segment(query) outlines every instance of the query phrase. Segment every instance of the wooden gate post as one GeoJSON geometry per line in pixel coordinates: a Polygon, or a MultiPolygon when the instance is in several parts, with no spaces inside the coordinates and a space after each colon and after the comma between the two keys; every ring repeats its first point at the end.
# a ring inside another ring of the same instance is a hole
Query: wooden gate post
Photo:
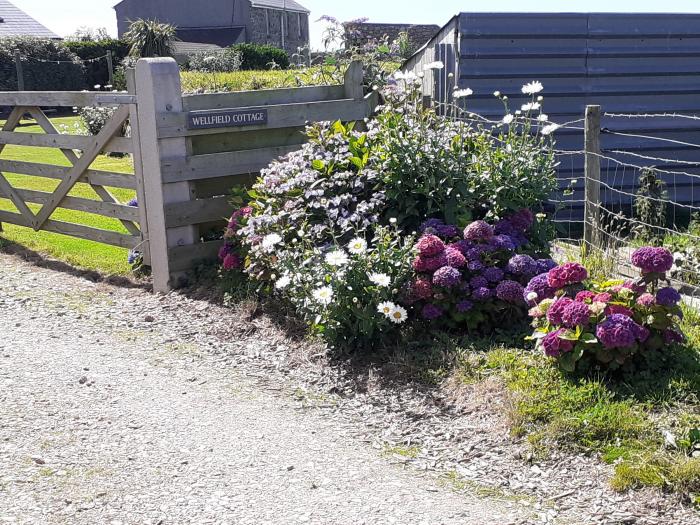
{"type": "Polygon", "coordinates": [[[165,217],[165,207],[169,204],[193,200],[193,190],[191,182],[163,183],[163,161],[185,162],[187,158],[187,139],[182,137],[159,139],[158,122],[169,113],[182,113],[183,107],[179,67],[173,58],[149,58],[138,61],[136,68],[136,91],[138,107],[138,130],[142,160],[143,186],[154,291],[164,293],[172,289],[177,283],[171,269],[169,254],[171,248],[193,244],[198,240],[195,226],[168,228],[165,217]]]}
{"type": "Polygon", "coordinates": [[[600,197],[600,154],[601,106],[595,105],[586,106],[584,139],[585,145],[585,201],[584,224],[584,240],[587,247],[602,247],[601,237],[598,231],[600,227],[601,204],[600,197]]]}

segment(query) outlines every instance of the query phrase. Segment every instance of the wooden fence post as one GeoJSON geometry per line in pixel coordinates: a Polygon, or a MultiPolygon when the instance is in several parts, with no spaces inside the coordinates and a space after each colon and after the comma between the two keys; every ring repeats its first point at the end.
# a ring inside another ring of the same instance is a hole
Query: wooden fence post
{"type": "Polygon", "coordinates": [[[193,188],[191,182],[163,183],[163,161],[184,163],[187,158],[187,139],[182,137],[158,139],[158,122],[169,113],[181,113],[183,109],[179,66],[173,58],[152,58],[139,60],[136,67],[136,89],[138,108],[138,130],[142,163],[143,185],[154,292],[166,293],[179,283],[174,281],[177,277],[171,270],[170,249],[180,246],[192,245],[198,241],[196,228],[192,226],[168,228],[165,217],[165,208],[168,204],[185,202],[193,199],[193,188]]]}
{"type": "Polygon", "coordinates": [[[586,106],[584,139],[585,145],[585,197],[584,228],[584,241],[588,247],[602,247],[601,237],[598,231],[600,224],[600,209],[602,205],[600,199],[600,156],[601,106],[595,105],[586,106]]]}
{"type": "Polygon", "coordinates": [[[25,86],[21,56],[20,51],[16,50],[14,54],[15,63],[18,83],[18,91],[25,91],[25,86]]]}
{"type": "Polygon", "coordinates": [[[108,82],[110,86],[114,86],[114,76],[113,59],[113,55],[111,50],[107,51],[106,59],[107,57],[108,75],[109,80],[108,82]]]}
{"type": "Polygon", "coordinates": [[[351,99],[360,100],[364,97],[364,89],[363,85],[364,75],[363,65],[361,61],[352,61],[350,64],[345,74],[344,81],[346,97],[351,99]]]}

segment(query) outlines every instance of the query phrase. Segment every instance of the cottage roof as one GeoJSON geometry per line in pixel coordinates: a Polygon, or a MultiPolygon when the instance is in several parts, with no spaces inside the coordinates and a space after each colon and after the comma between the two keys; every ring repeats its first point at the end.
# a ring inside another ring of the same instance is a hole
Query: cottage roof
{"type": "Polygon", "coordinates": [[[55,39],[60,39],[59,35],[56,34],[41,24],[26,13],[7,0],[0,0],[0,38],[22,36],[55,39]]]}
{"type": "Polygon", "coordinates": [[[310,11],[297,2],[293,0],[251,0],[251,4],[253,7],[257,7],[277,9],[285,9],[288,11],[292,11],[306,13],[310,13],[310,11]]]}

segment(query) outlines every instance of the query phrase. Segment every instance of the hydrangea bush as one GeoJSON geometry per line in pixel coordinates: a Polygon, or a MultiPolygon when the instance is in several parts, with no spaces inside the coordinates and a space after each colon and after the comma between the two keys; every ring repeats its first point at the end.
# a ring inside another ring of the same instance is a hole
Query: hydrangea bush
{"type": "Polygon", "coordinates": [[[537,253],[529,239],[536,217],[528,210],[521,210],[494,224],[481,220],[472,222],[463,231],[438,219],[428,220],[420,227],[422,234],[415,246],[416,255],[412,265],[414,273],[409,286],[405,289],[403,302],[417,318],[421,318],[432,326],[444,329],[493,329],[499,326],[505,317],[511,315],[511,319],[524,319],[527,306],[524,297],[524,286],[536,274],[557,265],[549,258],[538,259],[527,253],[537,253]]]}
{"type": "Polygon", "coordinates": [[[642,247],[631,255],[632,264],[640,270],[641,276],[637,281],[610,281],[598,282],[589,280],[587,269],[577,263],[565,263],[535,277],[525,287],[524,298],[531,307],[530,312],[535,330],[533,337],[537,342],[537,347],[547,355],[557,360],[560,367],[567,371],[584,370],[594,367],[611,369],[630,368],[640,359],[653,358],[653,353],[661,350],[667,345],[683,342],[684,338],[679,326],[683,314],[680,307],[681,295],[669,285],[661,286],[664,281],[669,284],[666,276],[673,264],[673,256],[667,249],[655,247],[642,247]]]}

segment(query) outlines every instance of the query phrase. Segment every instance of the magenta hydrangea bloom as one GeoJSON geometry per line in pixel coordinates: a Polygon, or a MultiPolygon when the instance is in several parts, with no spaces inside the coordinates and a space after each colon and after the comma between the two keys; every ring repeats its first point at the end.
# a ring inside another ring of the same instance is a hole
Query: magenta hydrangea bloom
{"type": "Polygon", "coordinates": [[[593,302],[597,302],[607,304],[611,301],[612,301],[612,296],[610,293],[604,292],[599,294],[598,294],[593,298],[593,302]]]}
{"type": "Polygon", "coordinates": [[[478,301],[484,301],[488,299],[492,296],[492,292],[489,288],[485,287],[481,287],[473,290],[472,294],[472,298],[478,301]]]}
{"type": "Polygon", "coordinates": [[[488,287],[488,280],[483,276],[476,276],[471,279],[469,283],[472,288],[474,289],[488,287]]]}
{"type": "Polygon", "coordinates": [[[447,265],[447,258],[444,252],[436,256],[432,257],[424,257],[420,256],[414,261],[413,266],[414,270],[420,273],[431,273],[444,266],[447,265]]]}
{"type": "Polygon", "coordinates": [[[560,336],[563,332],[563,328],[546,335],[541,341],[542,348],[547,356],[552,357],[559,357],[565,353],[572,351],[574,346],[572,341],[561,339],[560,336]]]}
{"type": "Polygon", "coordinates": [[[228,244],[225,244],[219,249],[218,256],[221,261],[224,261],[227,255],[228,256],[232,251],[232,246],[228,244]]]}
{"type": "Polygon", "coordinates": [[[431,298],[433,294],[433,289],[432,284],[429,279],[421,278],[417,278],[411,285],[410,293],[414,297],[421,300],[425,300],[431,298]]]}
{"type": "Polygon", "coordinates": [[[537,263],[530,255],[514,255],[509,261],[507,267],[507,271],[514,275],[528,278],[537,274],[537,263]]]}
{"type": "Polygon", "coordinates": [[[466,240],[477,241],[487,241],[494,236],[494,231],[493,227],[484,221],[474,221],[464,229],[464,237],[466,240]]]}
{"type": "Polygon", "coordinates": [[[551,324],[556,325],[563,325],[563,315],[566,308],[574,301],[567,297],[563,297],[552,304],[547,313],[547,319],[551,324]]]}
{"type": "Polygon", "coordinates": [[[636,250],[632,255],[631,261],[633,265],[640,269],[644,274],[651,273],[664,273],[670,270],[674,262],[673,254],[667,249],[659,247],[644,247],[636,250]]]}
{"type": "Polygon", "coordinates": [[[450,266],[445,266],[438,269],[433,276],[433,285],[440,286],[446,288],[451,288],[458,285],[461,280],[461,273],[457,269],[450,266]]]}
{"type": "Polygon", "coordinates": [[[440,318],[444,313],[442,309],[436,305],[429,303],[424,306],[421,311],[421,315],[424,319],[429,320],[434,320],[440,318]]]}
{"type": "Polygon", "coordinates": [[[544,273],[532,278],[524,290],[523,295],[526,301],[533,306],[537,303],[545,299],[550,299],[555,297],[555,290],[549,286],[548,281],[547,274],[544,273]],[[527,296],[534,292],[538,297],[533,301],[528,301],[527,296]]]}
{"type": "Polygon", "coordinates": [[[511,303],[521,303],[523,300],[523,287],[517,282],[510,280],[501,281],[496,288],[496,296],[503,301],[511,303]]]}
{"type": "Polygon", "coordinates": [[[589,306],[582,302],[574,301],[564,308],[561,316],[563,325],[568,328],[575,328],[579,326],[585,326],[589,323],[591,312],[589,306]]]}
{"type": "Polygon", "coordinates": [[[566,286],[580,283],[588,278],[588,273],[585,267],[578,263],[567,263],[552,269],[548,273],[548,279],[550,287],[558,289],[564,288],[566,286]]]}
{"type": "Polygon", "coordinates": [[[632,310],[622,305],[611,304],[606,307],[605,312],[606,316],[617,315],[621,315],[632,318],[634,314],[632,310]]]}
{"type": "Polygon", "coordinates": [[[499,268],[495,267],[491,267],[484,270],[482,275],[488,282],[495,283],[500,281],[504,279],[504,272],[499,268]]]}
{"type": "Polygon", "coordinates": [[[448,246],[445,251],[446,259],[449,266],[456,268],[461,268],[467,264],[467,260],[460,250],[455,246],[448,246]]]}
{"type": "Polygon", "coordinates": [[[637,299],[636,303],[640,306],[648,308],[656,305],[656,297],[649,293],[645,293],[637,299]]]}
{"type": "Polygon", "coordinates": [[[647,290],[646,285],[642,284],[638,284],[632,281],[627,281],[622,285],[624,289],[625,288],[632,290],[635,294],[642,294],[646,292],[647,290]]]}
{"type": "Polygon", "coordinates": [[[242,264],[241,258],[237,254],[230,253],[224,258],[223,263],[223,268],[228,271],[240,268],[242,264]]]}
{"type": "Polygon", "coordinates": [[[681,300],[681,296],[678,291],[671,287],[666,287],[658,290],[656,297],[657,304],[664,306],[669,307],[677,305],[681,300]]]}
{"type": "Polygon", "coordinates": [[[421,237],[417,242],[417,246],[420,256],[424,258],[434,257],[445,251],[445,243],[437,236],[429,234],[421,237]]]}
{"type": "Polygon", "coordinates": [[[590,302],[594,302],[594,298],[598,295],[594,292],[588,291],[589,290],[585,290],[578,293],[577,294],[575,298],[575,301],[583,303],[590,302]]]}
{"type": "Polygon", "coordinates": [[[598,339],[604,347],[609,349],[618,348],[629,348],[633,346],[638,342],[644,342],[649,336],[649,331],[635,322],[628,316],[617,314],[613,314],[606,318],[603,322],[599,324],[596,330],[596,335],[598,339]]]}

